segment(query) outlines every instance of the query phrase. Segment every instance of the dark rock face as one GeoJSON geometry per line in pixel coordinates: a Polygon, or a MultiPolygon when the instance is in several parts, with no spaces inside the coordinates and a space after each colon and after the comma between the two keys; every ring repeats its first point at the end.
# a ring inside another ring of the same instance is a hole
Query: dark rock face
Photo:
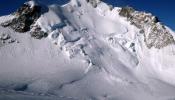
{"type": "Polygon", "coordinates": [[[35,6],[31,8],[29,5],[25,4],[23,4],[22,7],[19,8],[15,14],[16,16],[17,17],[12,20],[4,23],[1,25],[5,27],[9,26],[14,30],[18,32],[26,32],[30,30],[30,26],[40,17],[41,13],[41,7],[39,6],[35,6]]]}
{"type": "Polygon", "coordinates": [[[22,85],[18,85],[14,87],[14,90],[17,91],[24,91],[28,89],[28,84],[20,84],[22,85]]]}
{"type": "Polygon", "coordinates": [[[119,15],[127,18],[128,21],[133,25],[140,29],[140,33],[143,33],[144,35],[144,40],[147,47],[150,48],[154,47],[158,49],[162,48],[171,44],[175,44],[175,41],[171,33],[159,22],[158,18],[149,13],[142,12],[136,11],[132,8],[130,7],[125,7],[123,8],[119,11],[119,15]]]}
{"type": "Polygon", "coordinates": [[[96,8],[98,3],[100,3],[101,0],[85,0],[92,5],[92,6],[96,8]]]}
{"type": "Polygon", "coordinates": [[[47,33],[43,32],[39,26],[33,26],[37,20],[38,20],[41,15],[42,14],[44,13],[49,9],[43,6],[42,7],[38,5],[36,5],[32,6],[27,3],[25,4],[24,4],[13,14],[15,14],[15,18],[11,20],[5,22],[0,25],[4,27],[9,27],[16,31],[17,32],[23,33],[26,32],[30,31],[30,33],[33,38],[40,39],[44,37],[47,37],[47,33]]]}
{"type": "Polygon", "coordinates": [[[132,14],[135,10],[131,7],[127,7],[129,6],[125,7],[124,7],[120,10],[119,15],[125,17],[129,18],[132,17],[131,12],[132,14]]]}
{"type": "Polygon", "coordinates": [[[4,33],[0,35],[0,48],[3,44],[4,45],[10,44],[16,42],[18,41],[12,37],[8,34],[6,33],[4,33]]]}
{"type": "Polygon", "coordinates": [[[42,31],[40,27],[38,26],[33,27],[33,30],[30,32],[31,36],[32,37],[36,39],[40,39],[44,37],[47,37],[48,35],[46,32],[42,31]]]}

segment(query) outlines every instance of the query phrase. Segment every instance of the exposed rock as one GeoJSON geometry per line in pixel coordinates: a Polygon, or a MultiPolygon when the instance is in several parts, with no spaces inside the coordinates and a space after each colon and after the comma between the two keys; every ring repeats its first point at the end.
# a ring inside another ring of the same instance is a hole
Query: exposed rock
{"type": "Polygon", "coordinates": [[[132,52],[136,52],[135,45],[135,43],[131,43],[130,46],[130,47],[132,51],[132,52]]]}
{"type": "Polygon", "coordinates": [[[32,31],[30,33],[32,38],[33,37],[36,39],[40,39],[48,36],[48,33],[45,32],[41,30],[42,29],[38,26],[34,26],[36,27],[33,27],[32,31]]]}
{"type": "Polygon", "coordinates": [[[13,43],[17,41],[14,39],[9,39],[8,43],[13,43]]]}
{"type": "Polygon", "coordinates": [[[0,37],[1,40],[7,40],[11,38],[9,34],[2,34],[0,37]]]}
{"type": "MultiPolygon", "coordinates": [[[[46,9],[38,5],[33,5],[35,4],[31,5],[31,4],[27,2],[27,3],[24,4],[14,13],[15,17],[14,19],[7,21],[1,24],[4,27],[10,27],[17,32],[19,32],[23,33],[29,31],[30,31],[31,36],[37,39],[40,39],[47,36],[47,33],[43,32],[39,26],[33,27],[33,26],[38,19],[41,15],[46,9]]],[[[29,1],[30,3],[30,0],[29,1]]]]}
{"type": "Polygon", "coordinates": [[[164,29],[162,25],[158,24],[157,24],[153,26],[152,27],[150,30],[150,34],[149,32],[148,36],[145,36],[146,39],[145,40],[147,47],[150,48],[153,46],[156,48],[160,48],[159,49],[164,47],[170,44],[174,44],[175,42],[175,41],[172,35],[165,29],[164,29]]]}
{"type": "Polygon", "coordinates": [[[133,16],[131,14],[135,11],[132,7],[126,6],[128,7],[124,7],[120,10],[119,15],[125,17],[129,18],[133,16]]]}
{"type": "Polygon", "coordinates": [[[145,33],[145,31],[146,30],[142,29],[138,32],[142,34],[143,33],[145,33]]]}
{"type": "Polygon", "coordinates": [[[158,49],[162,48],[171,44],[175,44],[175,41],[171,33],[160,23],[158,18],[149,13],[142,12],[136,11],[132,8],[130,7],[126,7],[122,8],[119,12],[119,15],[127,18],[128,21],[130,21],[130,23],[140,29],[140,33],[143,33],[144,35],[145,44],[146,44],[148,48],[150,48],[154,47],[158,49]]]}
{"type": "Polygon", "coordinates": [[[6,27],[10,26],[10,25],[12,22],[12,20],[8,20],[10,21],[7,21],[3,23],[1,23],[1,26],[6,27]]]}
{"type": "Polygon", "coordinates": [[[110,12],[111,11],[114,9],[113,5],[109,5],[110,12]]]}
{"type": "Polygon", "coordinates": [[[15,18],[11,20],[1,24],[3,27],[7,27],[9,26],[13,29],[18,32],[26,32],[30,30],[30,26],[40,17],[41,13],[41,7],[36,5],[31,8],[31,6],[27,4],[23,4],[15,13],[16,18],[15,16],[15,18]]]}
{"type": "Polygon", "coordinates": [[[158,18],[159,17],[154,16],[153,15],[152,20],[154,23],[160,22],[158,18]]]}
{"type": "Polygon", "coordinates": [[[5,44],[10,44],[16,42],[16,39],[12,38],[9,34],[3,34],[1,35],[0,36],[0,43],[5,44]]]}
{"type": "Polygon", "coordinates": [[[102,2],[100,1],[102,0],[85,0],[92,5],[92,6],[96,8],[98,3],[102,2]]]}

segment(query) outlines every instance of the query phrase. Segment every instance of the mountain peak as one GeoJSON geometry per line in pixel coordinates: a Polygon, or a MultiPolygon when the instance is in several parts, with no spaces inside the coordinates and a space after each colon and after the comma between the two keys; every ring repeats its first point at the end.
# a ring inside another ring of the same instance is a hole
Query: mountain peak
{"type": "Polygon", "coordinates": [[[11,29],[12,27],[15,31],[20,32],[26,32],[30,30],[31,23],[32,25],[33,23],[33,22],[39,18],[41,14],[41,7],[37,5],[36,4],[34,1],[30,1],[25,3],[13,14],[15,14],[15,18],[12,20],[10,20],[4,23],[2,23],[2,26],[7,27],[7,26],[11,26],[11,29]]]}
{"type": "Polygon", "coordinates": [[[146,13],[141,11],[137,11],[131,7],[112,7],[103,1],[95,0],[73,0],[63,3],[62,0],[31,0],[23,4],[14,14],[0,17],[0,95],[0,99],[5,97],[9,98],[13,97],[22,100],[44,99],[53,100],[57,99],[66,100],[116,100],[120,99],[125,100],[158,100],[164,98],[167,100],[174,98],[175,88],[175,72],[175,51],[174,32],[160,22],[158,18],[150,13],[146,13]]]}
{"type": "MultiPolygon", "coordinates": [[[[119,15],[123,17],[126,17],[128,21],[139,29],[144,33],[144,37],[145,43],[146,44],[148,48],[154,47],[159,49],[169,45],[170,44],[174,44],[175,42],[173,37],[169,31],[159,22],[158,18],[149,13],[142,12],[136,11],[131,7],[124,7],[120,10],[118,11],[119,15]],[[161,39],[163,38],[164,40],[161,39]]],[[[43,4],[42,6],[35,0],[30,0],[24,4],[21,8],[19,8],[15,14],[16,14],[17,18],[14,19],[14,20],[6,22],[3,24],[1,25],[5,26],[9,26],[9,25],[15,30],[19,32],[26,32],[30,30],[32,23],[34,26],[35,22],[39,19],[39,17],[47,11],[43,12],[42,11],[41,9],[43,9],[43,4]],[[25,25],[22,27],[17,27],[20,25],[25,25]],[[15,23],[18,22],[20,23],[15,23]]],[[[81,3],[85,2],[91,4],[94,9],[99,6],[101,5],[97,5],[103,1],[97,0],[86,0],[82,1],[76,0],[71,0],[69,5],[73,5],[79,7],[81,6],[81,3]]],[[[102,7],[98,9],[102,9],[101,10],[105,8],[105,6],[102,6],[102,7]]],[[[108,6],[110,8],[110,5],[106,4],[106,6],[108,6]]],[[[111,10],[114,8],[109,9],[111,10]]],[[[38,24],[37,27],[39,27],[38,24]]],[[[103,3],[105,4],[104,1],[103,3]]],[[[63,16],[65,15],[60,15],[63,16]]],[[[42,31],[41,33],[43,33],[42,31]]]]}

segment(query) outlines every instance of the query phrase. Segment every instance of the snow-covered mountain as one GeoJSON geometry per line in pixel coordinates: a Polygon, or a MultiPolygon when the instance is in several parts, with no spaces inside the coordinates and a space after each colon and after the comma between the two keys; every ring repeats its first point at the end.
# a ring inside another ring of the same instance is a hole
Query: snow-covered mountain
{"type": "Polygon", "coordinates": [[[122,8],[118,7],[113,7],[99,0],[72,0],[65,4],[62,4],[56,0],[48,1],[50,0],[31,0],[22,5],[15,13],[0,17],[0,96],[0,100],[174,100],[175,98],[175,33],[169,28],[163,25],[158,19],[158,18],[149,13],[137,11],[130,7],[126,7],[122,8]]]}

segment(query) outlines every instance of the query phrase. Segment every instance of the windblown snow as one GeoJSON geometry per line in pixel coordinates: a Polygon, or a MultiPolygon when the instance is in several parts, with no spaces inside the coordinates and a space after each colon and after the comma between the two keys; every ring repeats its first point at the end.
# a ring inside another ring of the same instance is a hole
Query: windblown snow
{"type": "MultiPolygon", "coordinates": [[[[31,9],[36,5],[40,5],[41,4],[49,9],[46,12],[42,13],[37,20],[35,20],[31,27],[31,30],[27,32],[21,33],[16,32],[10,27],[4,27],[0,26],[0,100],[175,100],[175,57],[174,32],[167,27],[160,26],[158,22],[154,25],[161,29],[162,34],[166,33],[168,35],[162,35],[162,37],[155,33],[157,37],[151,37],[157,41],[149,48],[145,42],[145,34],[150,33],[151,28],[148,23],[143,26],[145,31],[144,33],[136,26],[131,24],[129,20],[119,14],[122,8],[118,7],[112,7],[102,1],[94,0],[72,0],[66,4],[62,5],[53,2],[48,4],[43,2],[36,3],[35,1],[30,1],[25,4],[30,5],[31,9]],[[35,29],[32,27],[39,27],[41,31],[49,34],[46,38],[36,39],[30,36],[30,31],[35,29]],[[165,39],[173,41],[156,49],[155,45],[164,40],[165,39]],[[162,31],[162,27],[166,32],[162,31]],[[160,37],[159,39],[155,38],[160,37]]],[[[0,17],[0,24],[15,18],[14,14],[0,17]]]]}

